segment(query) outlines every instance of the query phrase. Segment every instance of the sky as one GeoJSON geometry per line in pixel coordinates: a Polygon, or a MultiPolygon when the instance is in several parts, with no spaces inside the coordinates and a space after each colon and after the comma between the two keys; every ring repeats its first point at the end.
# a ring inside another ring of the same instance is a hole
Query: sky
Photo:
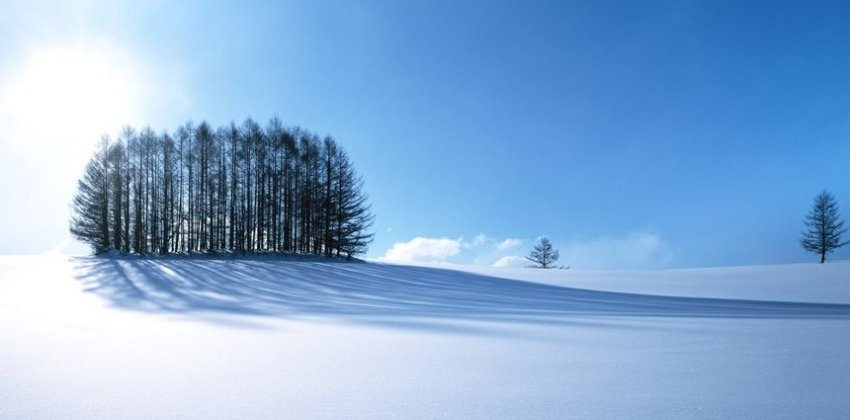
{"type": "MultiPolygon", "coordinates": [[[[368,258],[386,261],[518,266],[538,237],[548,236],[561,254],[560,264],[576,268],[666,268],[785,263],[815,261],[798,245],[804,217],[817,193],[829,189],[850,217],[850,3],[843,1],[803,2],[763,1],[383,1],[239,2],[183,1],[117,2],[103,1],[37,2],[0,0],[0,161],[0,255],[84,251],[68,234],[69,207],[76,181],[102,134],[116,135],[124,124],[171,131],[184,122],[205,120],[216,126],[252,117],[263,122],[277,115],[287,124],[334,136],[347,150],[364,181],[376,218],[368,258]]],[[[834,259],[850,259],[850,246],[833,253],[834,259]]]]}

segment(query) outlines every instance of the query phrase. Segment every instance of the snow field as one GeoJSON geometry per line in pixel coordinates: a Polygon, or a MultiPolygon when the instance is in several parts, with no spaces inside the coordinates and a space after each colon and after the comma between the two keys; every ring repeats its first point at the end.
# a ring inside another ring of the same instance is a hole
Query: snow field
{"type": "Polygon", "coordinates": [[[710,269],[621,272],[544,271],[458,267],[446,268],[264,260],[123,260],[33,256],[0,258],[0,418],[70,419],[229,418],[524,418],[589,419],[844,418],[850,410],[850,265],[845,263],[710,269]]]}

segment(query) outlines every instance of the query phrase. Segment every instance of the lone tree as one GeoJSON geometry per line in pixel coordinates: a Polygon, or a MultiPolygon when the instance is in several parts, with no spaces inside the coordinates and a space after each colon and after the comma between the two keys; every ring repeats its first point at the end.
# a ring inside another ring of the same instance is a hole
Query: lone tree
{"type": "Polygon", "coordinates": [[[533,249],[526,258],[535,264],[530,267],[544,269],[553,268],[555,263],[559,259],[559,254],[558,250],[554,249],[551,243],[547,237],[541,237],[539,244],[535,245],[533,249]]]}
{"type": "Polygon", "coordinates": [[[807,251],[820,254],[820,264],[825,262],[827,254],[849,242],[842,242],[841,237],[847,230],[844,226],[844,221],[839,219],[838,206],[833,195],[824,190],[815,198],[813,206],[805,221],[806,231],[804,231],[801,240],[802,247],[807,251]]]}

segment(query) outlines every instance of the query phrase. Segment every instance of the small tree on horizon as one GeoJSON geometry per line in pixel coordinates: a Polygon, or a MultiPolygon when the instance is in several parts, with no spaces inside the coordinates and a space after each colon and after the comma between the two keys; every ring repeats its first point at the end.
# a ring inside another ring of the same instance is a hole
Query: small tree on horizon
{"type": "Polygon", "coordinates": [[[544,269],[553,268],[555,263],[559,258],[559,252],[552,245],[547,237],[542,237],[539,242],[532,250],[526,259],[534,263],[535,264],[529,267],[536,268],[540,268],[544,269]]]}
{"type": "Polygon", "coordinates": [[[828,253],[847,244],[848,242],[842,242],[841,236],[848,230],[844,226],[844,221],[839,218],[838,207],[834,197],[828,191],[824,190],[815,198],[812,209],[805,219],[806,230],[802,233],[801,246],[806,250],[820,255],[820,263],[824,263],[828,253]]]}

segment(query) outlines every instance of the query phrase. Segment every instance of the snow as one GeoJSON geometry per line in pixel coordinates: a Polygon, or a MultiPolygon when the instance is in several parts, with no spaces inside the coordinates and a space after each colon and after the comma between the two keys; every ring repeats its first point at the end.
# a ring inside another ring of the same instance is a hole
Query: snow
{"type": "Polygon", "coordinates": [[[384,264],[258,259],[200,259],[73,258],[50,256],[0,257],[0,418],[67,419],[232,418],[586,418],[590,419],[845,418],[850,408],[850,263],[641,271],[544,270],[473,267],[416,267],[384,264]]]}
{"type": "Polygon", "coordinates": [[[446,265],[442,267],[459,270],[471,270],[476,273],[498,277],[519,279],[553,285],[598,290],[674,296],[809,302],[826,303],[850,303],[850,260],[825,264],[794,264],[740,267],[725,267],[690,269],[644,270],[543,270],[519,268],[470,267],[446,265]]]}

